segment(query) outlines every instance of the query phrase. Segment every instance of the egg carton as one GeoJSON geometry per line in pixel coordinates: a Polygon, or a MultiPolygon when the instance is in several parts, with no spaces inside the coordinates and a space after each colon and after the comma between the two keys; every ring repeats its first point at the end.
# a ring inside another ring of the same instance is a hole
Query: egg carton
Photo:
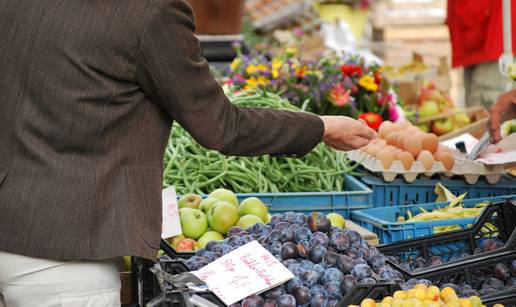
{"type": "Polygon", "coordinates": [[[482,163],[470,160],[461,154],[453,153],[455,160],[455,164],[451,170],[446,170],[443,164],[439,161],[435,161],[430,170],[426,170],[421,161],[415,161],[410,169],[406,170],[400,161],[395,160],[389,169],[384,168],[380,160],[369,154],[359,150],[356,150],[348,152],[348,159],[359,163],[371,172],[380,173],[385,182],[392,182],[399,174],[408,183],[414,182],[419,176],[424,176],[431,177],[437,174],[447,177],[462,176],[468,184],[474,184],[479,180],[480,176],[485,176],[487,182],[491,184],[497,183],[505,171],[502,166],[490,166],[482,163]]]}

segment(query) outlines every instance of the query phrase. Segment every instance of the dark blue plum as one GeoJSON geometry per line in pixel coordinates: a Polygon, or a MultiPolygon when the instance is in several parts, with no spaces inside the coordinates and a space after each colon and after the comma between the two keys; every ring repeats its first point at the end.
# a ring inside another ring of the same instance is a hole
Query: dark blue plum
{"type": "Polygon", "coordinates": [[[313,266],[313,270],[317,272],[318,272],[319,276],[322,276],[324,273],[326,269],[325,268],[322,264],[316,264],[313,266]]]}
{"type": "Polygon", "coordinates": [[[311,296],[310,292],[308,288],[304,286],[302,286],[295,289],[294,288],[294,293],[292,294],[296,300],[296,304],[301,306],[305,306],[310,303],[311,296]]]}
{"type": "Polygon", "coordinates": [[[243,307],[263,307],[265,301],[263,298],[258,295],[252,295],[242,300],[241,305],[243,307]]]}
{"type": "Polygon", "coordinates": [[[222,244],[222,254],[224,255],[231,252],[232,250],[233,252],[233,247],[227,244],[222,244]]]}
{"type": "Polygon", "coordinates": [[[316,295],[312,295],[310,302],[310,307],[327,307],[328,301],[328,299],[324,296],[326,295],[318,294],[316,295]]]}
{"type": "Polygon", "coordinates": [[[309,241],[303,241],[299,243],[298,242],[297,247],[298,255],[303,258],[308,258],[311,249],[310,246],[309,241]]]}
{"type": "Polygon", "coordinates": [[[307,219],[306,215],[302,213],[296,213],[294,217],[292,219],[292,224],[296,224],[297,225],[302,226],[306,223],[306,219],[307,219]]]}
{"type": "Polygon", "coordinates": [[[207,251],[203,253],[203,257],[210,263],[219,258],[220,256],[220,254],[213,252],[207,251]]]}
{"type": "Polygon", "coordinates": [[[295,259],[285,259],[287,260],[283,260],[282,263],[284,266],[288,268],[291,264],[297,263],[299,262],[295,259]]]}
{"type": "Polygon", "coordinates": [[[329,239],[327,235],[321,232],[316,232],[312,234],[310,238],[310,246],[312,247],[316,245],[321,245],[325,247],[327,247],[329,243],[329,239]]]}
{"type": "Polygon", "coordinates": [[[279,242],[275,242],[271,244],[268,249],[270,253],[272,253],[274,255],[281,254],[282,245],[283,244],[279,242]]]}
{"type": "Polygon", "coordinates": [[[380,268],[385,266],[385,262],[386,260],[384,255],[377,255],[372,257],[371,258],[369,262],[369,263],[373,270],[377,272],[380,268]]]}
{"type": "Polygon", "coordinates": [[[241,242],[241,237],[236,235],[235,235],[228,237],[225,241],[227,240],[227,244],[234,247],[242,245],[241,242]]]}
{"type": "Polygon", "coordinates": [[[240,246],[249,243],[255,239],[250,235],[244,235],[242,236],[241,237],[241,242],[240,246]]]}
{"type": "Polygon", "coordinates": [[[339,307],[339,300],[332,299],[334,300],[329,300],[327,306],[325,307],[339,307]]]}
{"type": "Polygon", "coordinates": [[[362,279],[359,281],[359,285],[360,284],[372,285],[376,283],[375,279],[369,277],[367,278],[362,279]]]}
{"type": "Polygon", "coordinates": [[[205,266],[209,263],[206,258],[198,256],[194,256],[192,257],[186,261],[186,265],[189,269],[193,271],[198,270],[205,266]]]}
{"type": "Polygon", "coordinates": [[[358,282],[356,278],[352,275],[345,275],[342,281],[341,282],[341,290],[343,294],[347,294],[348,292],[352,291],[358,282]]]}
{"type": "Polygon", "coordinates": [[[286,287],[287,293],[293,293],[294,290],[298,287],[303,286],[303,284],[302,280],[298,277],[297,276],[288,281],[286,287]]]}
{"type": "Polygon", "coordinates": [[[301,278],[303,282],[304,285],[310,288],[317,284],[319,280],[319,273],[313,270],[307,270],[302,274],[301,278]]]}
{"type": "Polygon", "coordinates": [[[228,230],[227,235],[227,236],[231,236],[239,234],[242,230],[242,228],[238,226],[233,226],[228,230]]]}
{"type": "Polygon", "coordinates": [[[340,252],[344,252],[349,248],[350,244],[350,238],[345,233],[341,232],[335,232],[337,233],[333,233],[330,239],[330,245],[334,247],[340,252]]]}
{"type": "Polygon", "coordinates": [[[415,269],[426,268],[428,265],[427,260],[422,257],[418,257],[414,262],[414,267],[415,269]]]}
{"type": "Polygon", "coordinates": [[[353,268],[351,272],[351,274],[357,278],[359,280],[363,280],[361,279],[367,278],[372,276],[372,270],[367,264],[359,263],[361,264],[356,264],[353,268]]]}
{"type": "Polygon", "coordinates": [[[296,276],[300,278],[305,271],[306,271],[300,263],[298,263],[290,265],[288,269],[296,276]]]}
{"type": "Polygon", "coordinates": [[[283,213],[281,217],[281,220],[284,222],[292,223],[293,219],[296,215],[296,212],[289,211],[284,213],[283,213]]]}
{"type": "MultiPolygon", "coordinates": [[[[427,286],[428,287],[432,285],[432,282],[430,280],[424,279],[419,279],[418,282],[418,284],[422,284],[427,286]]],[[[443,288],[445,287],[440,287],[443,288]]]]}
{"type": "Polygon", "coordinates": [[[339,258],[339,254],[335,252],[328,251],[323,259],[323,261],[322,263],[326,268],[331,267],[337,267],[338,265],[339,258]]]}
{"type": "Polygon", "coordinates": [[[350,230],[346,230],[344,233],[349,237],[350,246],[357,247],[361,246],[362,240],[359,233],[355,231],[350,230]]]}
{"type": "Polygon", "coordinates": [[[277,213],[276,214],[272,214],[271,219],[271,221],[267,224],[270,224],[272,226],[276,225],[277,223],[281,222],[281,219],[282,215],[277,213]]]}
{"type": "Polygon", "coordinates": [[[323,246],[314,246],[310,251],[309,256],[310,260],[315,263],[321,263],[325,256],[327,252],[326,248],[323,246]]]}
{"type": "Polygon", "coordinates": [[[274,230],[277,230],[281,231],[285,229],[288,229],[291,225],[287,222],[280,222],[274,226],[274,230]]]}
{"type": "Polygon", "coordinates": [[[268,290],[263,293],[263,296],[268,300],[275,300],[281,296],[281,295],[286,293],[285,290],[285,288],[281,285],[268,290]]]}
{"type": "Polygon", "coordinates": [[[320,284],[317,284],[310,288],[310,292],[312,296],[318,295],[321,294],[325,296],[326,296],[326,291],[324,285],[320,284]]]}
{"type": "Polygon", "coordinates": [[[281,242],[281,231],[277,230],[272,230],[267,237],[266,242],[267,244],[271,244],[275,242],[281,242]]]}
{"type": "Polygon", "coordinates": [[[286,242],[294,242],[294,231],[292,228],[288,228],[281,231],[281,242],[285,243],[286,242]]]}
{"type": "Polygon", "coordinates": [[[295,242],[299,243],[305,241],[309,241],[311,237],[312,233],[310,229],[305,227],[300,227],[296,229],[295,228],[294,237],[295,242]]]}
{"type": "Polygon", "coordinates": [[[278,307],[296,307],[296,302],[295,297],[289,294],[283,294],[278,298],[276,302],[278,305],[278,307]]]}
{"type": "Polygon", "coordinates": [[[218,245],[220,243],[217,241],[210,241],[206,244],[205,249],[208,251],[213,251],[214,246],[218,245]]]}
{"type": "Polygon", "coordinates": [[[341,271],[347,274],[349,274],[352,272],[351,271],[355,265],[355,260],[350,257],[346,255],[340,255],[338,261],[338,266],[341,271]]]}
{"type": "Polygon", "coordinates": [[[334,281],[332,281],[325,284],[325,288],[327,295],[328,298],[330,299],[334,299],[338,300],[341,299],[342,295],[340,287],[340,282],[334,281]]]}
{"type": "Polygon", "coordinates": [[[259,224],[257,225],[262,225],[261,228],[257,234],[260,236],[263,235],[268,235],[273,229],[273,227],[269,225],[259,224]]]}
{"type": "Polygon", "coordinates": [[[278,307],[278,305],[275,300],[266,300],[263,306],[264,307],[278,307]]]}
{"type": "Polygon", "coordinates": [[[342,273],[339,269],[335,268],[328,268],[325,272],[321,279],[322,283],[325,284],[334,281],[338,281],[340,285],[341,280],[344,278],[344,273],[342,273]]]}
{"type": "Polygon", "coordinates": [[[314,213],[308,215],[307,220],[308,227],[314,232],[319,231],[326,233],[331,230],[331,224],[324,214],[316,213],[318,212],[312,212],[314,213]]]}
{"type": "Polygon", "coordinates": [[[399,283],[403,281],[403,276],[397,271],[390,268],[385,268],[380,274],[380,279],[383,281],[390,282],[399,283]]]}
{"type": "Polygon", "coordinates": [[[245,231],[248,231],[250,233],[258,233],[261,228],[261,224],[257,224],[259,223],[255,224],[250,227],[245,231]]]}
{"type": "Polygon", "coordinates": [[[401,284],[401,288],[405,291],[406,291],[413,288],[418,284],[418,280],[414,278],[410,279],[401,284]]]}
{"type": "Polygon", "coordinates": [[[304,259],[299,261],[302,266],[305,270],[309,270],[313,269],[314,265],[314,263],[308,260],[304,259]]]}
{"type": "Polygon", "coordinates": [[[287,242],[282,244],[281,255],[283,259],[297,258],[297,245],[291,242],[287,242]]]}

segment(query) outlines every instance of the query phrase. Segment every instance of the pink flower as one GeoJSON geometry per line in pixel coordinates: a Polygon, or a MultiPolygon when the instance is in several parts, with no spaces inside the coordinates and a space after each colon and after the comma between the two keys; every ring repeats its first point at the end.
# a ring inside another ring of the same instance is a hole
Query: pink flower
{"type": "Polygon", "coordinates": [[[398,118],[399,117],[397,109],[395,105],[388,109],[389,115],[389,117],[390,121],[395,122],[398,118]]]}
{"type": "Polygon", "coordinates": [[[345,105],[349,102],[350,96],[350,92],[344,88],[344,86],[340,83],[339,83],[331,90],[330,95],[330,101],[336,106],[341,107],[345,105]]]}

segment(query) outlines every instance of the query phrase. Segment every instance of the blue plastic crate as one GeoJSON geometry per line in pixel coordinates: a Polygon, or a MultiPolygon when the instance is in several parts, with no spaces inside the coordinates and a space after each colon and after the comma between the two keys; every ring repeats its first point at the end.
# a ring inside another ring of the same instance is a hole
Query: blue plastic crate
{"type": "MultiPolygon", "coordinates": [[[[449,202],[441,202],[439,203],[431,203],[416,205],[393,207],[381,207],[355,211],[351,215],[353,221],[376,234],[382,244],[403,240],[426,236],[434,234],[434,227],[439,226],[459,225],[462,229],[474,223],[477,218],[470,218],[411,222],[406,222],[400,223],[396,221],[399,216],[406,216],[409,209],[414,215],[418,213],[420,208],[430,211],[438,207],[443,207],[449,204],[449,202]]],[[[509,199],[516,198],[516,194],[506,196],[490,197],[484,198],[468,199],[463,201],[464,207],[473,207],[478,203],[485,201],[490,201],[494,202],[509,199]]]]}
{"type": "Polygon", "coordinates": [[[237,194],[239,201],[252,196],[260,198],[269,208],[270,214],[292,211],[308,214],[314,211],[325,213],[336,212],[349,219],[351,210],[358,210],[372,207],[371,198],[372,190],[356,178],[350,175],[344,175],[344,187],[346,191],[340,192],[307,192],[285,193],[253,193],[237,194]]]}
{"type": "Polygon", "coordinates": [[[437,183],[441,183],[455,195],[459,195],[467,192],[466,198],[473,198],[490,197],[516,194],[516,180],[507,176],[502,176],[500,180],[495,184],[489,184],[484,178],[480,178],[478,182],[472,186],[462,179],[417,179],[412,183],[407,183],[401,179],[395,179],[393,182],[387,183],[382,179],[370,174],[361,177],[361,181],[374,191],[371,195],[373,207],[378,207],[402,205],[406,205],[435,202],[437,196],[435,195],[434,190],[437,183]]]}

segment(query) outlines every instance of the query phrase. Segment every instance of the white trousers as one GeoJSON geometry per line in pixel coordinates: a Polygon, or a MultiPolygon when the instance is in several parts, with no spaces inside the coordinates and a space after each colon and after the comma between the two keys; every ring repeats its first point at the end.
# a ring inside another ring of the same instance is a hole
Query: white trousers
{"type": "Polygon", "coordinates": [[[120,278],[115,264],[108,261],[59,261],[29,257],[0,251],[0,307],[120,307],[120,278]]]}

